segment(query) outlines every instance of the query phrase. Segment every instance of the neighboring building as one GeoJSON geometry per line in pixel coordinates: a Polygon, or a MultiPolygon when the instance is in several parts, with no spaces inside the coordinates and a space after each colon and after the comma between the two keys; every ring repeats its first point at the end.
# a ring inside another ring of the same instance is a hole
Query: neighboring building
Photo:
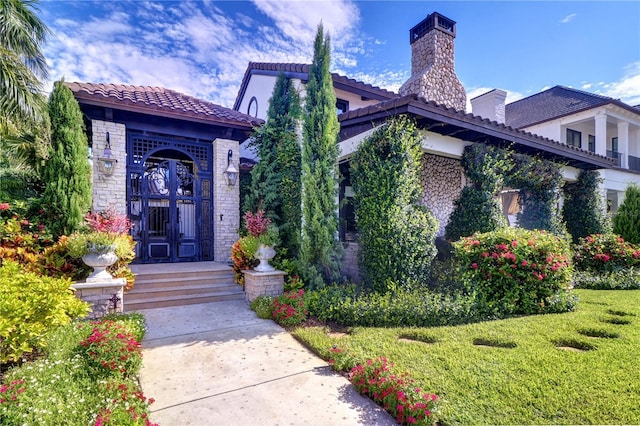
{"type": "Polygon", "coordinates": [[[237,170],[239,162],[239,142],[247,139],[254,126],[259,125],[262,121],[244,114],[164,88],[84,83],[65,83],[73,92],[83,113],[92,153],[93,169],[93,211],[100,211],[112,206],[122,213],[126,213],[134,225],[132,232],[136,245],[136,263],[199,261],[227,261],[230,257],[231,245],[238,239],[239,219],[239,184],[230,185],[224,173],[230,165],[237,170]]]}
{"type": "Polygon", "coordinates": [[[628,183],[640,183],[640,108],[631,106],[615,99],[562,86],[557,86],[504,106],[502,98],[502,107],[506,113],[506,125],[559,141],[564,144],[614,159],[614,166],[602,169],[601,174],[604,180],[604,187],[610,208],[615,212],[623,199],[628,183]]]}
{"type": "MultiPolygon", "coordinates": [[[[431,210],[440,222],[438,235],[442,236],[457,197],[467,182],[460,161],[464,147],[473,143],[484,143],[500,146],[509,146],[515,151],[540,156],[566,165],[564,175],[574,179],[580,169],[614,169],[614,161],[599,153],[566,145],[559,141],[509,127],[504,124],[506,92],[493,91],[476,101],[483,116],[489,115],[491,119],[465,113],[466,94],[456,75],[454,67],[454,41],[456,34],[456,22],[434,12],[409,31],[412,50],[412,75],[402,87],[399,95],[335,74],[333,78],[340,124],[340,171],[343,177],[340,188],[340,201],[354,196],[350,183],[349,160],[361,141],[389,118],[399,114],[407,114],[414,117],[423,134],[422,147],[424,152],[421,176],[423,191],[422,203],[431,210]],[[341,108],[340,100],[348,100],[347,108],[341,108]]],[[[308,66],[296,64],[260,64],[250,63],[234,106],[236,110],[263,117],[278,72],[282,71],[291,78],[304,96],[304,86],[307,80],[308,66]],[[251,109],[255,102],[259,109],[251,109]]],[[[347,254],[345,269],[350,276],[357,276],[355,232],[352,203],[342,203],[340,214],[342,220],[341,239],[346,242],[347,254]]]]}

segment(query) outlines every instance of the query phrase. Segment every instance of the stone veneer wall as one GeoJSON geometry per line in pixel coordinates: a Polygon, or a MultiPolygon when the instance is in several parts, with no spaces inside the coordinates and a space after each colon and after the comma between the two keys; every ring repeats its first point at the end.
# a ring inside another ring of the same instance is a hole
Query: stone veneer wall
{"type": "Polygon", "coordinates": [[[449,218],[454,209],[454,202],[458,197],[465,183],[465,176],[460,160],[424,153],[422,161],[422,166],[420,174],[423,191],[422,203],[431,210],[439,222],[438,236],[444,236],[445,226],[448,224],[449,218]]]}
{"type": "Polygon", "coordinates": [[[228,168],[227,157],[230,148],[233,152],[232,163],[239,170],[239,145],[238,141],[223,139],[216,139],[213,143],[213,170],[214,192],[213,196],[214,206],[214,260],[218,262],[225,262],[231,260],[231,247],[239,237],[238,231],[240,227],[239,199],[239,181],[233,186],[229,186],[223,173],[228,168]]]}
{"type": "Polygon", "coordinates": [[[455,72],[454,63],[454,36],[434,28],[412,44],[412,76],[404,83],[399,92],[403,96],[410,94],[415,94],[428,100],[462,111],[466,110],[466,93],[455,72]]]}
{"type": "Polygon", "coordinates": [[[127,214],[126,201],[126,126],[122,124],[97,120],[92,120],[92,142],[93,164],[92,172],[93,174],[93,198],[92,211],[102,211],[112,205],[120,214],[127,214]],[[106,140],[106,133],[109,131],[112,156],[117,161],[113,175],[107,176],[100,173],[98,159],[103,156],[106,140]]]}

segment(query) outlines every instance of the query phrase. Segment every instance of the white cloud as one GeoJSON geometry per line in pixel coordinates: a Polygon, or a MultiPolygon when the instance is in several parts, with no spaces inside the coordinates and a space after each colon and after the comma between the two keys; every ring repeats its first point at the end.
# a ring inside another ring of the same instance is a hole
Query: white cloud
{"type": "Polygon", "coordinates": [[[563,18],[560,22],[563,24],[565,24],[571,22],[577,15],[576,13],[572,13],[563,18]]]}
{"type": "Polygon", "coordinates": [[[349,36],[350,31],[357,26],[359,19],[359,11],[356,5],[348,0],[312,1],[252,0],[258,9],[273,20],[285,37],[308,44],[313,42],[318,25],[321,21],[324,29],[330,36],[335,46],[344,42],[345,37],[349,36]]]}
{"type": "Polygon", "coordinates": [[[640,60],[625,67],[625,73],[622,79],[618,81],[609,83],[601,84],[601,89],[598,89],[597,93],[614,98],[633,106],[640,104],[640,60]]]}

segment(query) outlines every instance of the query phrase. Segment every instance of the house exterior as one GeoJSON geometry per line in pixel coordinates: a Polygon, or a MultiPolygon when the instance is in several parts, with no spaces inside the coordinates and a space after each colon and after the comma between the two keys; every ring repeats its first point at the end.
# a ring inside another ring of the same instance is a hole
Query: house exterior
{"type": "Polygon", "coordinates": [[[126,213],[133,223],[132,235],[136,243],[136,263],[167,263],[197,261],[227,261],[230,257],[230,247],[237,239],[240,222],[238,205],[239,201],[239,184],[230,185],[224,172],[237,170],[239,162],[239,142],[245,140],[255,126],[261,124],[261,120],[175,91],[156,87],[150,87],[84,83],[64,83],[71,89],[81,108],[92,153],[93,173],[93,211],[99,211],[111,206],[121,213],[126,213]]]}
{"type": "Polygon", "coordinates": [[[614,166],[599,170],[604,182],[603,188],[612,211],[616,211],[623,200],[625,190],[629,183],[640,183],[640,106],[631,106],[615,99],[562,86],[556,86],[544,91],[504,106],[504,99],[502,103],[505,113],[505,124],[514,128],[533,133],[558,141],[564,144],[614,159],[614,166]]]}
{"type": "MultiPolygon", "coordinates": [[[[510,148],[518,152],[540,156],[566,165],[563,172],[568,179],[575,179],[581,169],[596,169],[611,173],[617,169],[613,159],[606,156],[603,150],[593,151],[565,144],[562,140],[505,125],[505,92],[493,91],[475,100],[477,115],[465,113],[466,93],[456,75],[454,65],[454,40],[456,36],[456,22],[433,12],[409,31],[412,54],[412,75],[396,94],[338,75],[332,74],[338,102],[336,107],[341,128],[339,137],[340,151],[339,165],[342,178],[340,186],[340,201],[348,201],[353,195],[350,180],[349,161],[359,144],[380,125],[395,115],[406,114],[413,117],[421,130],[423,155],[421,177],[423,191],[422,203],[433,212],[440,224],[438,235],[442,236],[461,190],[466,184],[466,179],[460,160],[464,147],[474,143],[483,143],[510,148]]],[[[309,66],[297,64],[260,64],[250,63],[246,72],[234,106],[234,110],[263,118],[277,73],[281,71],[293,80],[303,96],[309,66]],[[257,103],[258,109],[252,109],[253,103],[257,103]]],[[[346,256],[344,271],[357,280],[357,244],[352,203],[340,203],[341,240],[345,242],[346,256]]]]}

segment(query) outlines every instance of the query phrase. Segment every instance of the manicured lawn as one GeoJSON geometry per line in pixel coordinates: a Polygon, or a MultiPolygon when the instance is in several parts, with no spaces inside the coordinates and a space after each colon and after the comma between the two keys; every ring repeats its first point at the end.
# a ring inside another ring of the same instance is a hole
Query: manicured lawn
{"type": "Polygon", "coordinates": [[[442,398],[440,420],[443,424],[640,424],[640,291],[615,291],[577,290],[580,300],[577,310],[571,313],[533,316],[451,327],[423,328],[354,328],[345,336],[328,334],[328,329],[320,327],[298,328],[293,334],[325,359],[336,358],[330,350],[334,344],[360,361],[384,355],[394,363],[398,371],[408,371],[421,389],[438,394],[442,398]]]}

